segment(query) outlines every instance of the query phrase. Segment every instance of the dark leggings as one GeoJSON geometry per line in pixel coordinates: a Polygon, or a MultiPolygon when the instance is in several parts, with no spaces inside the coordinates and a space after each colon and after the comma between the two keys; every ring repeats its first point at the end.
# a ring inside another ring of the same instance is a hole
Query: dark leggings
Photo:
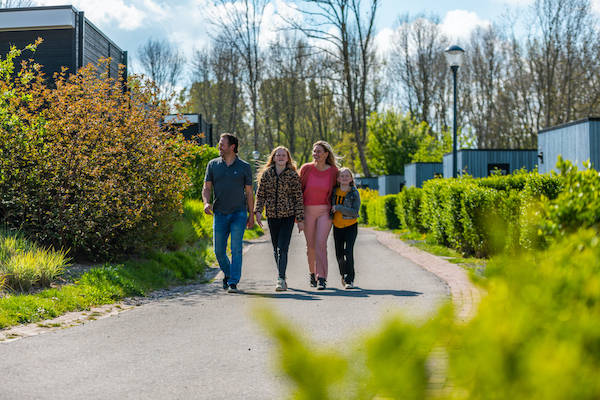
{"type": "Polygon", "coordinates": [[[288,259],[288,251],[294,224],[295,216],[279,218],[270,218],[267,220],[273,246],[275,261],[278,269],[279,277],[285,279],[288,259]]]}
{"type": "Polygon", "coordinates": [[[355,276],[353,249],[357,237],[358,229],[358,222],[352,225],[344,228],[338,228],[334,226],[333,232],[336,256],[340,272],[346,283],[353,283],[355,276]]]}

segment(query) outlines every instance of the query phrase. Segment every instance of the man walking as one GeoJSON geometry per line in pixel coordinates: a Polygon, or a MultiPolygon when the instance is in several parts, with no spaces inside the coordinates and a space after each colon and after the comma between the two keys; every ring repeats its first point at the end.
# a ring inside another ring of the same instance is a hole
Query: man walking
{"type": "Polygon", "coordinates": [[[222,133],[218,145],[220,157],[211,160],[207,166],[202,194],[205,214],[214,215],[213,222],[213,241],[215,254],[220,267],[224,274],[223,287],[230,293],[238,293],[237,285],[241,277],[242,261],[242,242],[245,228],[251,229],[254,225],[254,217],[253,213],[254,203],[251,168],[249,164],[238,157],[238,138],[229,133],[222,133]],[[230,261],[226,253],[227,241],[231,234],[231,250],[232,256],[230,261]],[[210,201],[212,192],[214,192],[214,205],[210,201]]]}

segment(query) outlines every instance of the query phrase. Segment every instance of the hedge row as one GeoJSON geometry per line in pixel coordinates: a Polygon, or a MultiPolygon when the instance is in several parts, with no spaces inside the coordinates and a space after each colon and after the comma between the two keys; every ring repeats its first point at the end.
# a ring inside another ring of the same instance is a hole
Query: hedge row
{"type": "MultiPolygon", "coordinates": [[[[568,183],[564,174],[551,176],[521,171],[513,175],[476,179],[469,177],[457,179],[435,179],[426,182],[423,188],[405,188],[402,193],[363,200],[365,213],[361,222],[387,229],[404,228],[415,232],[428,233],[430,239],[439,244],[454,248],[468,255],[483,257],[505,250],[540,247],[546,242],[542,232],[550,234],[563,229],[556,224],[544,223],[548,219],[553,221],[552,213],[562,217],[567,221],[571,220],[557,211],[553,207],[548,208],[543,204],[560,201],[563,186],[568,183]]],[[[592,172],[584,172],[577,175],[586,174],[593,176],[592,172]]],[[[589,189],[590,193],[597,187],[592,185],[589,189]]],[[[569,171],[576,173],[572,166],[569,171]]]]}

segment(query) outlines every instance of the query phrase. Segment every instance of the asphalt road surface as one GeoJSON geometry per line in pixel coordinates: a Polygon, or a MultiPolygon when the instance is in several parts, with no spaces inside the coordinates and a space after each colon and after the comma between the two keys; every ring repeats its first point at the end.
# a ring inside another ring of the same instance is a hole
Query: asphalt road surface
{"type": "Polygon", "coordinates": [[[295,230],[289,256],[287,292],[274,292],[277,275],[269,237],[262,238],[252,244],[244,256],[244,265],[239,294],[227,294],[221,287],[220,278],[210,284],[193,286],[191,291],[175,297],[151,302],[114,316],[71,328],[0,344],[0,399],[272,399],[285,397],[289,392],[285,377],[277,371],[274,360],[275,347],[252,316],[253,307],[262,302],[273,307],[314,342],[326,346],[345,346],[363,332],[374,329],[381,320],[399,312],[413,319],[425,318],[450,296],[448,287],[439,279],[377,242],[374,232],[360,228],[355,250],[356,270],[355,290],[344,290],[341,284],[331,236],[329,246],[329,269],[328,290],[319,291],[309,286],[304,237],[295,230]]]}

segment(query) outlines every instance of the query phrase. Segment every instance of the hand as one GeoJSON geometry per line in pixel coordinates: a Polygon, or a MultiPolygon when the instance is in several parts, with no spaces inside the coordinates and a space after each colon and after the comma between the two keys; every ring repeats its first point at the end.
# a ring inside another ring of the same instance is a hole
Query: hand
{"type": "Polygon", "coordinates": [[[206,203],[204,206],[204,210],[205,214],[209,215],[213,215],[213,212],[212,207],[210,203],[206,203]]]}
{"type": "Polygon", "coordinates": [[[254,220],[254,215],[253,213],[249,213],[247,221],[247,226],[246,224],[247,229],[252,229],[254,226],[255,221],[254,220]]]}
{"type": "Polygon", "coordinates": [[[256,219],[256,223],[262,228],[263,228],[262,219],[262,213],[258,212],[255,213],[256,219]]]}
{"type": "Polygon", "coordinates": [[[331,213],[335,213],[336,211],[336,205],[333,205],[331,209],[331,213]]]}
{"type": "Polygon", "coordinates": [[[304,222],[299,222],[297,223],[298,229],[298,233],[301,233],[304,229],[304,222]]]}

